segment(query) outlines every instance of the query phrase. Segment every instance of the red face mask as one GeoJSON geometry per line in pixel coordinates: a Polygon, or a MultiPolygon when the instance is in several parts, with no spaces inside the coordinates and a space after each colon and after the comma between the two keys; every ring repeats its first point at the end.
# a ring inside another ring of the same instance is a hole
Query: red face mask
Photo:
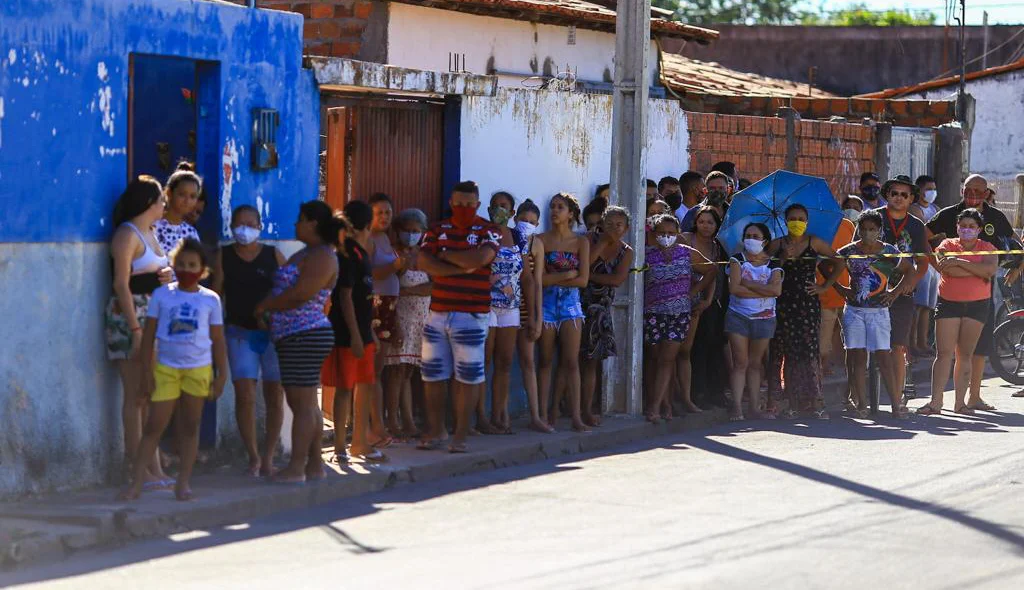
{"type": "Polygon", "coordinates": [[[459,227],[468,227],[472,224],[476,217],[477,207],[460,205],[452,205],[452,220],[453,224],[459,227]]]}
{"type": "Polygon", "coordinates": [[[966,205],[971,208],[976,208],[980,206],[985,200],[985,196],[972,193],[973,194],[969,194],[965,193],[963,198],[966,205]]]}
{"type": "Polygon", "coordinates": [[[176,278],[180,287],[186,289],[191,289],[197,285],[201,278],[202,274],[201,272],[184,271],[175,271],[176,278]]]}

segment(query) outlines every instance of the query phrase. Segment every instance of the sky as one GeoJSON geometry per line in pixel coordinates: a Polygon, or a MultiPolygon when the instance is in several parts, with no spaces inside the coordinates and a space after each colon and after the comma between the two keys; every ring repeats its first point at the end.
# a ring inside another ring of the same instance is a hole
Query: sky
{"type": "MultiPolygon", "coordinates": [[[[1024,24],[1024,0],[966,0],[966,21],[968,25],[981,25],[984,11],[989,12],[989,24],[1024,24]]],[[[836,10],[845,8],[851,4],[860,3],[866,4],[870,10],[885,10],[891,8],[908,8],[912,10],[930,10],[938,16],[935,24],[940,25],[945,24],[945,0],[808,0],[807,4],[811,7],[823,6],[825,10],[836,10]]],[[[957,14],[959,14],[959,5],[957,1],[957,14]]]]}

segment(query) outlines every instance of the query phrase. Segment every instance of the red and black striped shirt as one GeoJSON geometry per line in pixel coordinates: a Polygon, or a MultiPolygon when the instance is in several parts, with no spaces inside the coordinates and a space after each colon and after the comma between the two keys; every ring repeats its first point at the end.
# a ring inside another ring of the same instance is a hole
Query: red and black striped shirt
{"type": "MultiPolygon", "coordinates": [[[[430,310],[440,312],[489,313],[491,304],[490,265],[486,265],[470,273],[441,277],[432,277],[432,285],[430,310]]],[[[422,250],[433,256],[445,250],[462,251],[485,247],[497,251],[500,246],[501,235],[498,227],[483,218],[477,217],[471,226],[464,228],[456,227],[449,218],[433,225],[427,232],[423,240],[422,250]]]]}

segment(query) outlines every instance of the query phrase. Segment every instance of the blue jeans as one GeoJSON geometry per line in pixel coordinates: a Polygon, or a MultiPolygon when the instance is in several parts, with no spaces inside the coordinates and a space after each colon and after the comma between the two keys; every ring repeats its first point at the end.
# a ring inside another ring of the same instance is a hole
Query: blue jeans
{"type": "Polygon", "coordinates": [[[423,328],[421,374],[424,382],[438,382],[450,380],[453,375],[458,382],[473,386],[485,382],[485,361],[486,343],[490,322],[490,313],[439,312],[431,311],[423,328]]]}

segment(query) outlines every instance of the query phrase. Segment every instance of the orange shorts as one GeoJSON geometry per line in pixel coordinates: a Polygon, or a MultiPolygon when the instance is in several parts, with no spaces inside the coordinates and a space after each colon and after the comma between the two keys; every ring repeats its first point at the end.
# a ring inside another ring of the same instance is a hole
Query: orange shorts
{"type": "Polygon", "coordinates": [[[376,349],[375,343],[370,343],[365,346],[362,358],[356,358],[353,354],[351,348],[334,347],[323,364],[321,375],[321,381],[324,386],[338,388],[344,390],[352,390],[356,384],[375,384],[376,375],[374,362],[376,349]]]}

